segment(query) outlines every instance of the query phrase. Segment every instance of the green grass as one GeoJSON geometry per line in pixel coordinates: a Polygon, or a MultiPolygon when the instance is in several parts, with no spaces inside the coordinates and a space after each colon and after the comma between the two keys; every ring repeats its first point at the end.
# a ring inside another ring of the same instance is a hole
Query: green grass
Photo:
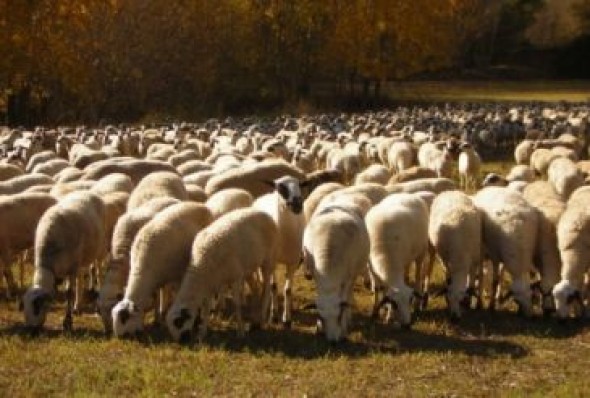
{"type": "Polygon", "coordinates": [[[400,100],[425,102],[438,101],[546,101],[550,102],[561,101],[581,102],[590,100],[590,82],[584,81],[527,81],[523,82],[503,81],[407,81],[409,82],[388,83],[386,91],[390,98],[400,100]]]}
{"type": "MultiPolygon", "coordinates": [[[[101,321],[91,313],[74,318],[74,332],[65,335],[60,329],[64,303],[56,303],[48,318],[45,331],[38,337],[30,337],[23,326],[23,317],[14,302],[0,301],[0,390],[5,397],[88,396],[308,396],[312,397],[335,396],[351,397],[364,396],[559,396],[564,397],[587,396],[590,388],[590,325],[587,320],[559,326],[553,319],[534,318],[529,320],[518,317],[512,304],[494,314],[484,311],[470,311],[457,326],[448,321],[442,298],[432,299],[428,309],[419,315],[411,331],[395,330],[392,326],[370,320],[371,294],[359,284],[355,289],[356,307],[353,326],[348,342],[334,346],[314,334],[314,312],[299,310],[314,297],[313,284],[298,275],[294,289],[296,307],[293,330],[284,330],[278,325],[248,334],[242,340],[236,336],[235,325],[231,320],[214,318],[204,345],[182,346],[170,342],[165,331],[151,326],[140,340],[122,341],[103,337],[101,321]]],[[[505,172],[511,165],[503,163],[491,163],[484,166],[483,171],[505,172]]],[[[445,279],[438,265],[435,271],[435,284],[445,279]]]]}

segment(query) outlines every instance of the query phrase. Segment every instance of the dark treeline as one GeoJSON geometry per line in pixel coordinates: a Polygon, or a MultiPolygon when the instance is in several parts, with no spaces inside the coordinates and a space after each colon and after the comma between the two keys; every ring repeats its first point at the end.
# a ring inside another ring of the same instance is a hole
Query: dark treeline
{"type": "MultiPolygon", "coordinates": [[[[323,98],[327,101],[351,101],[381,97],[384,82],[438,71],[488,67],[502,61],[518,59],[518,55],[533,48],[571,48],[567,54],[587,51],[587,45],[580,41],[589,19],[585,0],[552,1],[532,0],[181,0],[0,0],[0,110],[3,121],[12,124],[59,123],[81,121],[94,123],[101,120],[132,121],[149,114],[194,117],[198,115],[283,109],[323,98]]],[[[573,76],[583,69],[568,57],[561,66],[573,76]]]]}

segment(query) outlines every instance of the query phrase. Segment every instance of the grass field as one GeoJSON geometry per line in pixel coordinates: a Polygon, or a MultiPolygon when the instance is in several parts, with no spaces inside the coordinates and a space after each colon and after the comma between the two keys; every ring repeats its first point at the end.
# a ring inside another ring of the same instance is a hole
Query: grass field
{"type": "MultiPolygon", "coordinates": [[[[204,345],[182,346],[170,342],[164,330],[151,326],[140,340],[121,341],[104,337],[99,319],[91,313],[74,318],[74,332],[65,335],[60,329],[64,303],[56,303],[48,319],[46,331],[34,338],[28,335],[23,327],[23,318],[15,302],[0,301],[0,391],[4,397],[37,396],[154,396],[293,396],[297,397],[420,396],[542,396],[583,397],[590,391],[590,322],[577,321],[564,325],[538,317],[529,320],[518,317],[512,304],[494,314],[484,311],[467,313],[459,325],[449,323],[441,298],[432,300],[428,310],[419,315],[412,330],[406,331],[369,319],[371,300],[369,292],[358,284],[355,293],[357,301],[353,328],[348,342],[332,346],[314,334],[315,318],[312,312],[296,310],[293,330],[284,330],[276,324],[265,330],[253,332],[241,339],[236,336],[234,322],[214,318],[204,345]]],[[[294,290],[296,309],[313,300],[313,285],[298,275],[294,290]]],[[[509,164],[485,164],[484,171],[505,172],[509,164]]],[[[443,276],[438,266],[435,281],[441,283],[443,276]]]]}
{"type": "Polygon", "coordinates": [[[422,81],[391,83],[387,84],[387,92],[390,97],[397,100],[425,102],[436,101],[562,101],[580,102],[590,100],[590,83],[586,81],[527,81],[523,82],[505,81],[446,81],[442,82],[422,81]]]}

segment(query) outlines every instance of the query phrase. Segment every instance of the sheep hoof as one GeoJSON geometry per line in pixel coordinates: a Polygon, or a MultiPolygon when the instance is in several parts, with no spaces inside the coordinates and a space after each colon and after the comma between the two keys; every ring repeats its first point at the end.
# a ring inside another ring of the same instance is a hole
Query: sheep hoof
{"type": "Polygon", "coordinates": [[[67,314],[64,318],[62,325],[63,326],[63,330],[67,332],[71,332],[73,328],[73,321],[72,316],[71,314],[67,314]]]}
{"type": "Polygon", "coordinates": [[[286,321],[283,321],[283,328],[287,330],[291,330],[292,326],[292,321],[290,320],[286,321]]]}

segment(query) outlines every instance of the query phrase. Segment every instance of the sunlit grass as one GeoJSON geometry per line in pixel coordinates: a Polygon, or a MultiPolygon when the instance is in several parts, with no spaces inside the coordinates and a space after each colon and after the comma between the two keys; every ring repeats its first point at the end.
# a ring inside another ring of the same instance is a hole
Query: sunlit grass
{"type": "Polygon", "coordinates": [[[590,100],[590,83],[583,81],[529,81],[523,82],[501,81],[481,81],[471,82],[459,81],[455,82],[451,81],[445,82],[421,81],[417,82],[410,82],[392,83],[387,86],[387,92],[391,98],[399,100],[420,101],[428,102],[433,101],[546,101],[550,102],[561,101],[580,102],[590,100]]]}

